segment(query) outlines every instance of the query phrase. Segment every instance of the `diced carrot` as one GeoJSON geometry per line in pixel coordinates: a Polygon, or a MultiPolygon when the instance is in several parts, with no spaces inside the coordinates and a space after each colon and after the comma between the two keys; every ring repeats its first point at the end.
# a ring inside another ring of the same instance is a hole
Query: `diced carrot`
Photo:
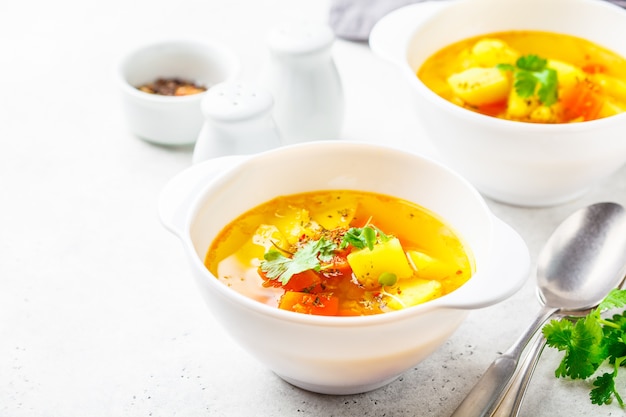
{"type": "Polygon", "coordinates": [[[501,114],[506,110],[507,105],[507,101],[506,100],[498,102],[487,104],[479,106],[477,110],[481,113],[487,115],[491,116],[496,117],[501,114]]]}
{"type": "Polygon", "coordinates": [[[586,65],[582,67],[582,70],[586,73],[591,74],[595,74],[602,73],[606,72],[607,67],[601,64],[596,64],[592,63],[586,65]]]}
{"type": "Polygon", "coordinates": [[[589,81],[584,81],[575,84],[573,87],[563,92],[561,96],[561,101],[563,108],[565,120],[569,121],[577,119],[581,119],[585,121],[592,120],[597,118],[605,100],[601,92],[601,87],[589,81]]]}
{"type": "Polygon", "coordinates": [[[337,316],[339,309],[339,301],[338,297],[328,294],[316,294],[292,291],[288,291],[284,293],[279,302],[279,308],[282,309],[296,312],[306,314],[330,316],[337,316]]]}

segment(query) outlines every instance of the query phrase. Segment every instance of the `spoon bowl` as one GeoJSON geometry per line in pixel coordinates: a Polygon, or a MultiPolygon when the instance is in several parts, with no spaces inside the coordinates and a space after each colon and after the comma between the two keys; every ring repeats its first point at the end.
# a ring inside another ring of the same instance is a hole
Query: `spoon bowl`
{"type": "Polygon", "coordinates": [[[620,283],[626,272],[626,216],[624,207],[615,203],[607,202],[592,205],[575,212],[561,223],[546,243],[537,260],[537,279],[538,291],[541,302],[547,306],[557,307],[561,310],[583,310],[596,306],[612,288],[620,283]]]}
{"type": "Polygon", "coordinates": [[[514,375],[521,356],[528,342],[547,320],[555,315],[566,311],[574,312],[588,309],[600,303],[605,296],[622,281],[626,270],[626,210],[620,205],[609,201],[588,206],[573,213],[558,226],[546,243],[538,259],[537,276],[537,284],[538,294],[542,307],[535,320],[515,343],[504,353],[494,361],[452,415],[452,417],[491,416],[502,399],[511,380],[514,375]]]}

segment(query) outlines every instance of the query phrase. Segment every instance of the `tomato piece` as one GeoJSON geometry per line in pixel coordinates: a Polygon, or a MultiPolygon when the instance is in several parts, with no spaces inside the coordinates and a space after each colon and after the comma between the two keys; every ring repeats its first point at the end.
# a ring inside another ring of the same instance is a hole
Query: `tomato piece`
{"type": "Polygon", "coordinates": [[[347,260],[347,255],[351,252],[348,250],[344,250],[336,253],[330,261],[326,263],[320,273],[326,277],[351,276],[352,270],[347,260]]]}
{"type": "Polygon", "coordinates": [[[339,301],[338,297],[328,294],[317,294],[293,291],[286,291],[280,299],[278,307],[281,309],[292,311],[305,314],[329,316],[336,316],[339,311],[339,301]]]}
{"type": "Polygon", "coordinates": [[[303,272],[293,275],[288,282],[288,283],[283,286],[284,289],[290,291],[301,291],[308,290],[309,293],[320,284],[322,279],[314,270],[308,270],[303,272]]]}
{"type": "Polygon", "coordinates": [[[585,121],[597,119],[600,112],[604,104],[604,96],[602,95],[600,86],[588,81],[584,81],[575,84],[573,87],[563,92],[561,98],[561,102],[563,106],[565,120],[569,121],[577,119],[581,119],[585,121]]]}

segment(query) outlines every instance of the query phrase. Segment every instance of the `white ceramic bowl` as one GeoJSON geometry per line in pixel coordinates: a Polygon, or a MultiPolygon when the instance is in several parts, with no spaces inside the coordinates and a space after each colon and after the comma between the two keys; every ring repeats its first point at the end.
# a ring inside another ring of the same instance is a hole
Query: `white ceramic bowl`
{"type": "Polygon", "coordinates": [[[207,92],[184,96],[166,96],[142,92],[136,87],[163,78],[171,78],[176,77],[192,81],[208,88],[221,82],[233,80],[238,76],[240,68],[238,57],[228,47],[216,42],[197,39],[173,39],[153,42],[136,48],[126,54],[121,61],[117,70],[117,76],[121,91],[125,116],[131,132],[145,140],[162,145],[187,145],[195,143],[204,121],[200,103],[207,92]]]}
{"type": "Polygon", "coordinates": [[[322,141],[289,146],[250,156],[231,156],[206,161],[192,166],[171,180],[161,193],[159,204],[160,217],[164,225],[181,239],[201,292],[214,316],[240,345],[285,380],[304,389],[327,394],[350,394],[372,390],[388,383],[432,353],[458,328],[470,310],[500,302],[518,290],[528,276],[529,258],[526,246],[518,234],[491,213],[479,193],[466,181],[440,164],[418,155],[386,147],[343,141],[322,141]],[[414,201],[438,214],[466,240],[475,258],[476,272],[463,287],[441,298],[408,309],[373,316],[351,317],[331,317],[313,316],[280,310],[239,294],[216,279],[203,264],[207,249],[220,230],[240,214],[279,195],[326,189],[348,189],[374,191],[414,201]]]}
{"type": "Polygon", "coordinates": [[[585,38],[626,56],[626,11],[605,1],[590,0],[456,0],[421,3],[396,10],[379,21],[370,35],[370,46],[374,52],[397,66],[409,85],[416,105],[415,115],[421,122],[443,160],[469,180],[485,195],[507,203],[526,206],[544,206],[562,203],[576,198],[620,168],[626,161],[626,113],[599,120],[580,123],[552,125],[506,121],[475,113],[448,102],[427,88],[416,76],[416,72],[427,58],[440,49],[459,40],[482,34],[515,29],[542,30],[569,34],[585,38]]]}

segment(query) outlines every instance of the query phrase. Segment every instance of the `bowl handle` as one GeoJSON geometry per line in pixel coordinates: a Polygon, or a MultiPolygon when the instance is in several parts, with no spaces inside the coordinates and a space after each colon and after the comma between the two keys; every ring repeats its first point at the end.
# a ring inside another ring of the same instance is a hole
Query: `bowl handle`
{"type": "Polygon", "coordinates": [[[396,64],[401,63],[405,58],[407,41],[411,33],[420,21],[430,16],[435,12],[441,9],[453,0],[448,0],[444,1],[426,1],[402,7],[391,12],[379,20],[372,29],[369,36],[369,46],[374,53],[384,59],[396,64]]]}
{"type": "Polygon", "coordinates": [[[503,221],[493,215],[494,234],[493,247],[490,260],[490,266],[485,270],[479,273],[488,275],[488,279],[474,281],[470,280],[463,286],[456,291],[441,299],[444,307],[464,309],[474,309],[486,307],[500,302],[514,294],[523,286],[530,274],[530,255],[526,244],[519,234],[503,221]]]}
{"type": "Polygon", "coordinates": [[[227,156],[213,159],[212,159],[193,165],[178,174],[167,183],[160,193],[158,201],[158,211],[159,217],[164,227],[177,236],[182,237],[190,209],[199,192],[211,181],[230,168],[234,166],[244,159],[244,156],[227,156]]]}

